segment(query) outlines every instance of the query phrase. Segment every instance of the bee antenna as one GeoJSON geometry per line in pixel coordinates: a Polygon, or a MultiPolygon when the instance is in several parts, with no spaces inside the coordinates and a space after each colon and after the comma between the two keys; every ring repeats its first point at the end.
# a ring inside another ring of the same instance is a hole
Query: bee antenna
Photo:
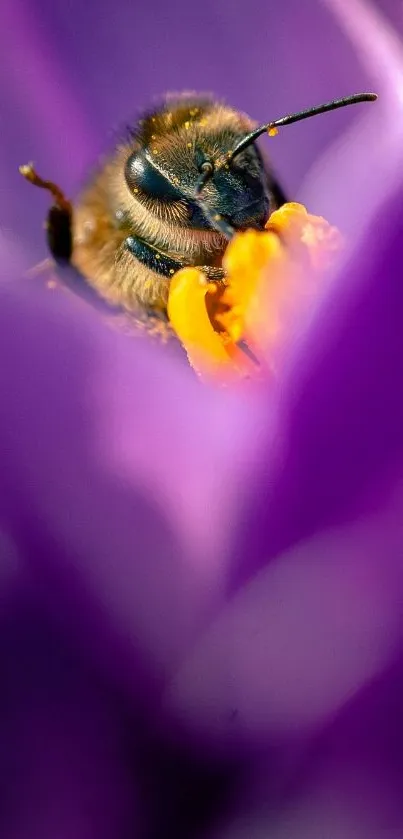
{"type": "Polygon", "coordinates": [[[196,197],[199,197],[204,187],[209,180],[213,177],[215,170],[214,162],[210,159],[206,159],[200,166],[199,170],[200,172],[200,176],[198,180],[196,185],[195,192],[196,197]]]}
{"type": "Polygon", "coordinates": [[[228,155],[226,160],[227,164],[254,142],[260,136],[266,132],[271,132],[275,133],[275,129],[282,126],[291,124],[326,112],[331,111],[351,105],[366,102],[376,101],[378,97],[376,93],[359,93],[341,99],[331,100],[333,101],[318,106],[288,115],[259,127],[252,132],[246,135],[234,148],[228,155]]]}
{"type": "MultiPolygon", "coordinates": [[[[278,127],[294,123],[323,113],[363,102],[377,101],[378,96],[374,93],[359,93],[304,110],[283,117],[259,127],[242,138],[239,142],[225,157],[225,165],[229,165],[233,159],[248,147],[265,132],[275,133],[278,127]]],[[[201,194],[205,186],[212,177],[217,169],[221,168],[222,162],[216,164],[212,159],[208,158],[199,167],[200,175],[195,188],[195,197],[199,205],[213,227],[228,239],[231,239],[235,231],[229,223],[218,213],[207,206],[203,199],[201,194]]]]}

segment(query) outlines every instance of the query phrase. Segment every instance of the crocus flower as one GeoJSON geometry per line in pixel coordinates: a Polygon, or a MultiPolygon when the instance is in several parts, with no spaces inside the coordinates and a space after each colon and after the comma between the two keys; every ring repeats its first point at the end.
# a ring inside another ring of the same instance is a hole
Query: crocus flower
{"type": "MultiPolygon", "coordinates": [[[[400,387],[403,356],[402,217],[402,48],[397,32],[376,10],[358,0],[332,0],[334,38],[348,50],[341,33],[345,28],[380,95],[378,117],[366,116],[309,178],[301,195],[310,211],[324,215],[353,236],[340,265],[321,288],[309,313],[298,306],[275,352],[279,375],[251,388],[204,386],[170,350],[110,330],[94,309],[19,276],[33,232],[22,200],[19,218],[10,197],[1,243],[0,367],[1,741],[1,834],[11,839],[67,837],[240,837],[375,839],[403,835],[401,730],[403,550],[402,517],[403,404],[400,387]],[[345,176],[352,189],[340,199],[339,184],[345,176]]],[[[8,9],[22,46],[10,60],[13,91],[30,114],[38,113],[38,138],[51,111],[47,151],[56,164],[60,120],[70,122],[72,167],[80,165],[92,143],[76,99],[59,95],[61,53],[43,32],[19,1],[8,9]],[[17,84],[24,60],[37,70],[28,93],[17,84]]],[[[77,68],[84,104],[93,92],[101,112],[111,68],[99,62],[96,84],[77,68]]],[[[311,9],[303,9],[291,29],[291,48],[306,47],[301,26],[312,29],[311,9]]],[[[122,47],[120,70],[132,55],[133,30],[118,18],[122,47]]],[[[97,7],[97,25],[109,48],[115,15],[104,20],[97,7]]],[[[78,59],[88,55],[88,42],[73,16],[78,59]]],[[[288,83],[302,84],[297,51],[288,83]]],[[[81,24],[94,23],[94,9],[83,7],[81,24]]],[[[228,56],[246,35],[243,19],[228,56]]],[[[191,66],[196,50],[185,41],[183,48],[191,66]]],[[[350,82],[351,68],[340,67],[341,78],[350,82]]],[[[227,26],[233,5],[221,9],[227,26]]]]}

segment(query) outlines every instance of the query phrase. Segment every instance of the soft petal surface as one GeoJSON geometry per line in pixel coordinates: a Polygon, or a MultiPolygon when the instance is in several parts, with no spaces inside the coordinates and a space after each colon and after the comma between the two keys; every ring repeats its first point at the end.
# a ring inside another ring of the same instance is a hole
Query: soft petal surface
{"type": "Polygon", "coordinates": [[[400,565],[403,534],[402,519],[402,486],[398,497],[391,500],[385,509],[361,522],[307,539],[289,552],[279,556],[263,570],[230,602],[174,681],[169,693],[169,700],[181,720],[185,715],[193,725],[218,744],[223,739],[236,742],[254,740],[260,750],[266,738],[290,737],[297,738],[333,715],[360,689],[389,663],[401,641],[402,572],[400,565]]]}
{"type": "MultiPolygon", "coordinates": [[[[389,161],[395,177],[395,192],[367,225],[363,245],[356,248],[321,301],[321,306],[299,346],[299,353],[282,388],[280,423],[283,458],[275,465],[268,452],[263,459],[263,481],[252,517],[243,533],[238,532],[237,550],[239,562],[235,586],[240,586],[270,559],[274,562],[243,590],[188,662],[174,690],[179,716],[187,710],[193,721],[206,718],[214,733],[231,731],[229,736],[242,737],[233,723],[231,709],[234,705],[247,733],[256,725],[261,738],[262,729],[298,725],[306,712],[318,721],[323,711],[333,713],[346,698],[384,667],[400,638],[399,615],[402,583],[395,589],[402,552],[401,499],[393,517],[372,518],[389,504],[390,487],[401,478],[403,447],[403,405],[399,383],[403,360],[401,267],[403,258],[401,243],[403,198],[396,159],[389,161]],[[368,589],[368,607],[363,582],[359,583],[345,647],[335,623],[346,628],[346,615],[341,604],[351,596],[351,573],[354,580],[377,579],[368,589]],[[295,639],[295,658],[284,676],[284,694],[277,694],[282,666],[289,661],[291,637],[295,639]],[[308,582],[316,577],[313,568],[318,567],[318,605],[321,617],[315,622],[314,591],[308,582]],[[367,528],[349,524],[364,515],[367,519],[367,528]],[[300,542],[295,554],[282,554],[283,549],[300,542]],[[292,705],[291,722],[287,715],[285,693],[292,705]],[[335,539],[330,528],[343,527],[335,539]],[[245,645],[244,666],[240,665],[241,649],[245,645]],[[388,595],[380,583],[384,573],[388,595]],[[322,688],[317,695],[316,671],[322,688]],[[371,664],[364,652],[367,641],[371,664]],[[259,549],[263,542],[267,546],[263,556],[259,549]],[[310,632],[308,614],[315,624],[310,632]],[[297,603],[301,596],[299,623],[297,603]],[[363,612],[357,608],[362,597],[363,612]],[[324,628],[329,620],[329,635],[324,628]]],[[[349,153],[358,155],[360,146],[352,146],[349,153]]]]}
{"type": "MultiPolygon", "coordinates": [[[[236,393],[225,396],[202,387],[185,365],[181,366],[164,350],[110,331],[93,312],[82,309],[77,303],[41,290],[31,284],[4,287],[0,312],[1,357],[8,362],[0,367],[2,402],[1,408],[2,496],[11,529],[22,550],[41,574],[50,574],[62,595],[74,597],[75,588],[88,586],[97,605],[123,638],[140,648],[155,669],[167,667],[187,644],[226,587],[232,522],[241,519],[261,444],[258,440],[270,431],[270,421],[260,413],[259,405],[248,404],[236,393]]],[[[77,624],[84,633],[89,614],[77,614],[77,624]]]]}
{"type": "MultiPolygon", "coordinates": [[[[395,189],[375,192],[373,198],[362,204],[362,238],[352,239],[349,251],[343,263],[323,287],[323,291],[306,320],[295,313],[294,327],[283,349],[283,361],[288,374],[281,379],[282,414],[278,424],[282,431],[282,456],[278,461],[278,481],[256,501],[256,518],[241,544],[240,556],[263,526],[271,555],[321,527],[336,524],[367,507],[374,498],[379,500],[394,470],[399,471],[401,458],[403,407],[399,382],[403,350],[400,314],[402,307],[401,267],[403,256],[401,245],[402,231],[401,221],[403,201],[400,158],[392,155],[384,162],[395,189]]],[[[367,148],[357,134],[348,147],[351,160],[366,161],[367,148]]],[[[400,132],[399,117],[395,127],[390,113],[388,122],[391,141],[397,150],[400,132]]],[[[393,97],[400,79],[388,71],[383,79],[393,97]]],[[[362,14],[363,40],[366,46],[366,25],[373,25],[371,7],[362,14]]],[[[386,61],[388,43],[381,26],[378,40],[383,46],[386,61]]],[[[250,564],[241,559],[242,575],[250,572],[250,564]]],[[[357,172],[357,190],[361,181],[357,172]]],[[[336,193],[334,207],[339,206],[336,193]]],[[[330,175],[330,196],[333,181],[330,175]]],[[[369,162],[372,151],[368,145],[369,162]]],[[[355,183],[352,169],[351,184],[355,183]]]]}
{"type": "Polygon", "coordinates": [[[363,110],[362,115],[329,149],[314,165],[301,191],[302,200],[357,240],[363,233],[368,215],[375,209],[380,199],[393,194],[396,182],[396,173],[401,171],[403,156],[403,42],[401,36],[403,24],[399,33],[374,5],[358,0],[322,0],[346,34],[367,73],[371,88],[380,96],[373,107],[363,110]],[[350,154],[353,147],[362,149],[362,154],[350,154]]]}
{"type": "Polygon", "coordinates": [[[109,685],[84,664],[77,650],[73,650],[46,620],[33,592],[29,592],[26,586],[16,585],[6,599],[3,585],[0,609],[0,670],[2,687],[0,701],[0,733],[2,745],[0,759],[1,833],[9,839],[53,839],[56,835],[62,839],[109,839],[115,835],[125,836],[129,825],[136,833],[141,823],[142,803],[138,800],[136,777],[127,737],[126,711],[109,685]]]}

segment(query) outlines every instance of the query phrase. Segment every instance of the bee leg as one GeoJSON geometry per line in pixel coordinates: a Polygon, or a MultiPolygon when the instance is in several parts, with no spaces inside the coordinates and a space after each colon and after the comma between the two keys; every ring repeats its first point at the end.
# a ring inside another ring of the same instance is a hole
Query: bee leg
{"type": "MultiPolygon", "coordinates": [[[[171,276],[184,267],[189,267],[179,260],[170,257],[157,250],[156,248],[131,234],[125,241],[125,247],[137,259],[153,271],[167,277],[171,276]]],[[[225,280],[225,272],[221,267],[211,266],[195,266],[204,272],[211,281],[219,282],[225,280]]]]}
{"type": "Polygon", "coordinates": [[[73,247],[72,224],[72,205],[66,198],[60,188],[51,181],[42,179],[36,172],[32,164],[28,164],[20,167],[20,172],[24,178],[34,185],[49,191],[54,198],[54,202],[49,211],[45,225],[47,242],[50,251],[56,263],[60,265],[65,265],[70,263],[73,247]]]}
{"type": "Polygon", "coordinates": [[[63,288],[71,291],[102,312],[108,314],[114,311],[115,307],[103,300],[97,293],[86,281],[82,274],[72,265],[71,261],[73,250],[73,232],[72,228],[73,212],[72,204],[64,195],[62,191],[54,182],[40,178],[31,163],[20,167],[20,172],[24,178],[34,185],[47,190],[53,197],[54,201],[49,210],[45,224],[47,244],[53,259],[53,265],[50,259],[44,263],[44,269],[53,268],[55,276],[63,288]]]}
{"type": "Polygon", "coordinates": [[[152,245],[133,235],[129,235],[125,241],[125,247],[134,257],[151,270],[166,277],[169,277],[185,266],[181,261],[167,256],[152,245]]]}

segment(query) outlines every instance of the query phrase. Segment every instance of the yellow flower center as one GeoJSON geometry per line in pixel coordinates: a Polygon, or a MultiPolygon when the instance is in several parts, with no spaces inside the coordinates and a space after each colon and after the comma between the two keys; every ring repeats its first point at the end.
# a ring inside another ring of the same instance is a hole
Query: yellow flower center
{"type": "Polygon", "coordinates": [[[199,374],[225,381],[258,374],[270,360],[270,349],[282,336],[287,326],[287,312],[300,303],[307,305],[315,292],[320,274],[332,261],[341,244],[340,234],[322,218],[308,214],[303,204],[287,203],[271,215],[264,231],[250,230],[237,234],[228,246],[222,263],[227,276],[224,282],[211,283],[199,268],[184,268],[172,277],[168,306],[168,313],[171,324],[187,352],[190,363],[199,374]]]}

